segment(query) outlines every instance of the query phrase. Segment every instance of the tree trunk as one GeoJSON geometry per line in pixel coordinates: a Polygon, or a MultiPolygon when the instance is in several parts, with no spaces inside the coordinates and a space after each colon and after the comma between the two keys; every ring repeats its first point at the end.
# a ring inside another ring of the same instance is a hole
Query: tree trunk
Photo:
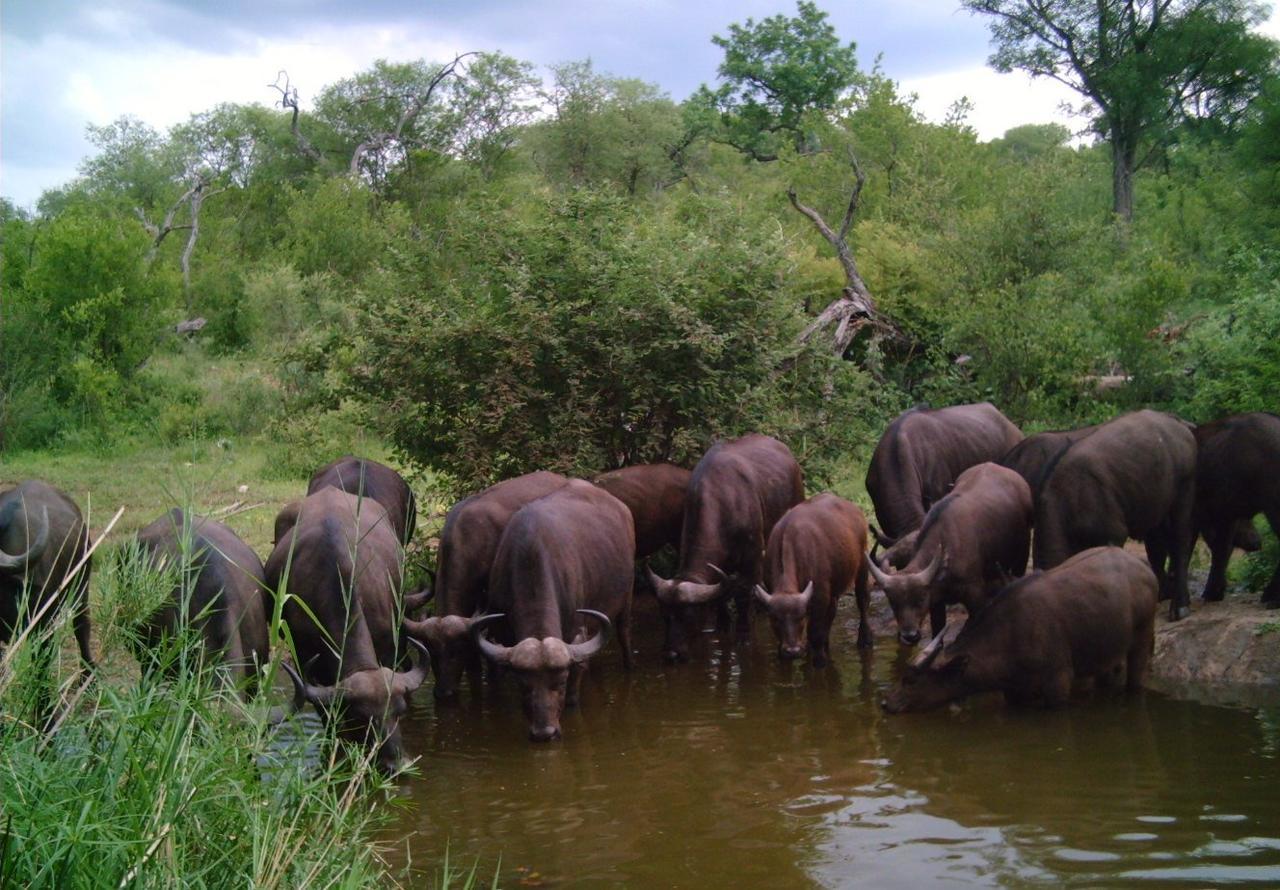
{"type": "Polygon", "coordinates": [[[1113,169],[1113,212],[1120,221],[1127,225],[1132,222],[1134,209],[1134,178],[1136,163],[1137,147],[1136,140],[1126,133],[1113,131],[1111,140],[1113,169]]]}

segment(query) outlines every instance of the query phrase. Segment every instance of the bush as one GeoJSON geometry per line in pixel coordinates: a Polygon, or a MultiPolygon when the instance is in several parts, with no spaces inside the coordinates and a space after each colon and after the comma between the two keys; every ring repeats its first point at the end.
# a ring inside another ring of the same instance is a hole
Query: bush
{"type": "Polygon", "coordinates": [[[372,414],[403,453],[470,486],[540,468],[580,474],[635,462],[694,462],[713,438],[759,429],[813,432],[815,460],[847,427],[813,382],[830,372],[840,376],[834,392],[856,398],[868,387],[852,368],[833,368],[816,352],[798,353],[792,342],[804,319],[788,286],[787,243],[725,200],[690,196],[665,209],[645,209],[606,194],[584,190],[516,209],[491,200],[460,210],[436,265],[384,271],[367,279],[361,305],[359,355],[347,374],[354,391],[374,405],[372,414]]]}

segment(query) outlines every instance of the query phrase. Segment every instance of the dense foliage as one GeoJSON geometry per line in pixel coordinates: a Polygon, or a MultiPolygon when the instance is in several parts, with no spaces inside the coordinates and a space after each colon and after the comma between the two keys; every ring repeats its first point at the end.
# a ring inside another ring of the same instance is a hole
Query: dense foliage
{"type": "MultiPolygon", "coordinates": [[[[527,64],[495,52],[445,61],[386,61],[333,85],[276,83],[285,108],[220,105],[163,134],[127,117],[90,133],[99,150],[75,181],[45,195],[34,215],[4,204],[0,382],[0,449],[104,444],[126,437],[265,437],[278,452],[272,466],[291,474],[363,429],[385,437],[409,460],[445,473],[462,489],[533,466],[584,473],[640,460],[690,460],[714,437],[757,428],[785,435],[816,480],[830,479],[863,452],[886,417],[909,403],[990,399],[1028,426],[1064,426],[1148,403],[1195,417],[1274,406],[1278,178],[1275,44],[1244,31],[1255,5],[1209,4],[1251,51],[1247,77],[1144,130],[1151,161],[1134,178],[1139,212],[1121,229],[1111,215],[1113,153],[1104,119],[1095,145],[1071,146],[1064,128],[1030,124],[984,144],[965,123],[963,104],[944,122],[928,122],[880,71],[858,69],[853,44],[807,1],[788,14],[726,26],[720,80],[680,103],[644,81],[614,77],[583,61],[559,66],[544,84],[527,64]],[[842,239],[891,331],[859,327],[838,357],[823,331],[806,330],[849,282],[832,240],[787,200],[789,188],[842,239]],[[173,324],[198,315],[208,322],[197,335],[175,335],[173,324]]],[[[1040,50],[1008,28],[1000,65],[1017,66],[1040,50]]],[[[1209,25],[1178,37],[1179,51],[1203,49],[1209,25]]],[[[1043,7],[1070,16],[1078,3],[1043,7]]]]}

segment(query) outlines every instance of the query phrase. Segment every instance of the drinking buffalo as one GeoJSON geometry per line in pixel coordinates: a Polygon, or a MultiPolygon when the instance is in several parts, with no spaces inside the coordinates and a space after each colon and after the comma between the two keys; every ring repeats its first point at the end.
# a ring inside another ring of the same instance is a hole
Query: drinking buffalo
{"type": "MultiPolygon", "coordinates": [[[[501,482],[463,500],[450,510],[440,535],[436,575],[434,583],[435,616],[419,621],[405,617],[403,629],[428,647],[435,676],[434,696],[439,700],[455,696],[465,662],[478,667],[478,656],[468,635],[471,618],[486,608],[491,565],[503,533],[512,516],[523,506],[563,486],[568,480],[559,474],[548,472],[535,472],[501,482]]],[[[406,599],[407,604],[416,604],[422,598],[406,599]]]]}
{"type": "Polygon", "coordinates": [[[286,665],[300,698],[311,702],[323,716],[337,725],[340,736],[375,747],[379,765],[392,769],[401,758],[400,717],[407,709],[407,696],[421,684],[429,669],[425,651],[416,667],[404,672],[395,671],[407,654],[398,648],[399,612],[395,598],[401,578],[401,546],[384,509],[375,501],[326,487],[302,500],[292,534],[278,543],[264,567],[268,588],[278,595],[289,592],[282,609],[305,679],[286,665]]]}
{"type": "Polygon", "coordinates": [[[1052,569],[1030,575],[1006,587],[981,611],[970,617],[950,644],[939,634],[884,699],[883,706],[890,712],[926,710],[974,693],[1001,690],[1010,704],[1041,702],[1052,707],[1068,701],[1074,680],[1094,679],[1108,682],[1123,666],[1128,690],[1138,690],[1144,682],[1153,648],[1158,583],[1147,562],[1114,546],[1086,550],[1052,569]]]}
{"type": "Polygon", "coordinates": [[[785,512],[804,498],[802,472],[787,446],[768,436],[753,434],[732,441],[716,443],[704,456],[693,471],[686,500],[678,571],[672,580],[664,580],[650,570],[648,574],[657,596],[666,626],[664,656],[670,661],[688,659],[690,642],[705,626],[707,606],[733,594],[737,608],[739,637],[745,637],[748,629],[748,609],[753,587],[760,579],[761,555],[773,527],[785,512]]]}
{"type": "MultiPolygon", "coordinates": [[[[416,526],[416,499],[408,485],[396,471],[378,462],[353,456],[343,456],[319,470],[311,477],[306,494],[314,494],[327,486],[376,501],[386,510],[389,521],[400,542],[405,545],[412,537],[416,526]]],[[[299,502],[294,502],[282,510],[277,516],[274,542],[279,543],[296,519],[296,512],[299,502]]]]}
{"type": "Polygon", "coordinates": [[[788,660],[800,657],[807,643],[813,665],[820,668],[828,661],[830,628],[837,612],[838,597],[853,588],[859,612],[858,646],[872,646],[872,634],[867,621],[869,594],[866,559],[867,522],[859,507],[833,494],[823,493],[791,508],[774,527],[767,541],[764,576],[769,589],[757,584],[753,591],[768,615],[779,644],[779,657],[788,660]]]}
{"type": "Polygon", "coordinates": [[[1188,425],[1174,416],[1149,410],[1123,415],[1104,424],[1064,452],[1046,478],[1035,507],[1034,565],[1038,568],[1050,569],[1081,550],[1104,545],[1121,546],[1129,536],[1144,541],[1163,593],[1171,597],[1170,616],[1173,621],[1187,615],[1187,571],[1193,539],[1192,521],[1196,468],[1196,441],[1188,425]],[[1163,571],[1166,555],[1172,566],[1171,578],[1163,571]]]}
{"type": "Polygon", "coordinates": [[[888,427],[874,451],[865,481],[882,533],[877,535],[881,545],[892,549],[886,555],[890,564],[899,567],[908,560],[913,549],[910,543],[899,545],[899,541],[920,527],[929,508],[946,494],[963,471],[979,463],[998,460],[1023,438],[1021,432],[993,405],[985,402],[937,409],[913,408],[899,415],[888,427]]]}
{"type": "MultiPolygon", "coordinates": [[[[1225,591],[1226,572],[1234,537],[1258,513],[1265,514],[1274,532],[1280,533],[1280,417],[1274,414],[1257,412],[1233,416],[1198,427],[1195,432],[1198,448],[1196,479],[1195,528],[1204,538],[1211,551],[1212,563],[1203,594],[1205,601],[1222,600],[1225,591]]],[[[1271,608],[1280,607],[1280,566],[1277,567],[1263,593],[1262,602],[1271,608]]]]}
{"type": "Polygon", "coordinates": [[[945,629],[947,604],[962,603],[971,614],[980,609],[1010,576],[1022,576],[1028,560],[1033,509],[1029,486],[1017,472],[992,463],[982,463],[963,471],[951,492],[932,506],[921,527],[914,556],[900,572],[887,573],[872,562],[868,568],[887,595],[898,624],[900,641],[911,646],[920,640],[922,620],[928,613],[933,637],[945,629]]]}
{"type": "Polygon", "coordinates": [[[617,625],[625,666],[631,667],[630,617],[635,546],[632,515],[618,499],[589,483],[577,479],[518,510],[507,525],[493,562],[488,601],[495,613],[475,621],[470,629],[482,653],[497,664],[512,667],[520,682],[531,740],[547,741],[560,737],[560,719],[564,707],[577,705],[581,676],[587,660],[604,646],[611,624],[617,625]],[[485,628],[500,622],[504,625],[506,646],[485,638],[485,628]],[[588,638],[589,622],[597,625],[588,638]]]}
{"type": "Polygon", "coordinates": [[[234,677],[245,680],[247,690],[255,690],[258,673],[269,661],[268,619],[263,602],[265,579],[262,561],[230,528],[209,518],[193,517],[176,507],[140,531],[136,538],[156,562],[174,566],[179,573],[168,602],[149,618],[143,629],[140,662],[156,651],[163,637],[172,636],[188,625],[198,630],[208,655],[226,666],[234,677]]]}
{"type": "Polygon", "coordinates": [[[669,464],[655,464],[626,467],[600,475],[593,482],[623,502],[631,512],[635,527],[637,559],[642,559],[659,551],[667,544],[677,548],[680,540],[686,494],[692,474],[689,470],[669,464]]]}
{"type": "MultiPolygon", "coordinates": [[[[88,603],[89,561],[68,581],[70,575],[87,551],[88,531],[79,508],[62,490],[32,479],[0,494],[0,643],[8,644],[35,622],[37,630],[48,625],[61,607],[72,609],[73,628],[84,667],[93,668],[88,603]]],[[[51,704],[45,689],[36,705],[41,720],[48,716],[51,704]]],[[[38,646],[43,661],[50,662],[56,654],[37,637],[30,641],[38,646]]]]}

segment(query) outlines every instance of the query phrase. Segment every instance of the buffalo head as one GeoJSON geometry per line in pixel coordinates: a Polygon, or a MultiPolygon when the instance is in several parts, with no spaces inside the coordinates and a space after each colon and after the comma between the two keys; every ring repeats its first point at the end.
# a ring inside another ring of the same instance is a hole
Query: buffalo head
{"type": "Polygon", "coordinates": [[[399,724],[400,719],[407,710],[407,697],[422,684],[427,675],[429,654],[421,644],[411,639],[409,643],[420,651],[418,662],[411,670],[398,672],[385,667],[354,672],[341,679],[337,685],[319,686],[308,683],[288,664],[284,666],[295,686],[295,702],[308,701],[328,720],[334,724],[340,737],[349,741],[376,748],[378,765],[387,772],[393,772],[401,762],[403,752],[399,724]]]}
{"type": "Polygon", "coordinates": [[[943,635],[939,634],[921,654],[905,670],[899,681],[886,695],[881,704],[888,713],[930,710],[961,697],[971,690],[972,684],[965,675],[969,664],[969,655],[962,653],[946,653],[943,647],[943,635]]]}
{"type": "Polygon", "coordinates": [[[760,585],[755,586],[753,594],[768,614],[771,626],[779,642],[778,651],[779,659],[794,660],[802,655],[806,644],[809,608],[815,586],[810,580],[802,592],[777,592],[770,594],[760,585]]]}
{"type": "Polygon", "coordinates": [[[707,627],[710,607],[719,602],[727,592],[728,575],[716,566],[707,564],[722,580],[713,584],[684,581],[664,580],[650,569],[646,570],[656,595],[666,630],[663,654],[668,662],[685,661],[689,659],[691,642],[707,627]]]}
{"type": "Polygon", "coordinates": [[[594,610],[580,609],[578,613],[595,618],[600,624],[600,629],[586,641],[567,643],[557,637],[525,638],[512,647],[491,642],[484,634],[485,628],[505,617],[501,612],[475,620],[471,626],[471,634],[481,652],[494,663],[510,667],[516,673],[522,688],[522,702],[529,725],[529,737],[535,741],[550,741],[561,737],[560,721],[565,704],[571,665],[581,666],[606,644],[611,625],[607,616],[594,610]]]}
{"type": "Polygon", "coordinates": [[[884,591],[890,603],[899,627],[899,639],[903,644],[914,645],[920,640],[922,620],[929,614],[932,587],[946,572],[947,558],[944,548],[940,547],[928,565],[922,570],[914,572],[887,572],[872,559],[868,559],[868,569],[877,583],[884,591]]]}
{"type": "Polygon", "coordinates": [[[37,564],[47,549],[50,525],[47,506],[42,505],[39,520],[31,522],[32,516],[31,512],[26,512],[28,545],[24,552],[9,554],[0,549],[0,572],[17,575],[27,572],[29,568],[37,564]]]}

